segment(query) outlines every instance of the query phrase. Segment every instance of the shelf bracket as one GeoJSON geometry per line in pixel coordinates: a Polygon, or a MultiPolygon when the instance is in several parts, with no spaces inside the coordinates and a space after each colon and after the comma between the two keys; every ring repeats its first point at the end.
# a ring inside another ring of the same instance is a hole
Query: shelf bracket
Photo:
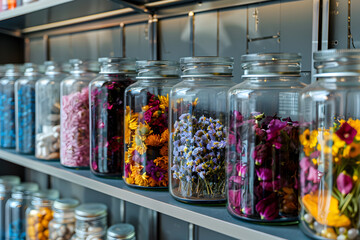
{"type": "Polygon", "coordinates": [[[153,12],[149,10],[149,9],[144,6],[137,5],[129,2],[125,0],[111,0],[114,2],[124,5],[126,7],[132,8],[135,11],[140,13],[145,14],[153,15],[153,12]]]}

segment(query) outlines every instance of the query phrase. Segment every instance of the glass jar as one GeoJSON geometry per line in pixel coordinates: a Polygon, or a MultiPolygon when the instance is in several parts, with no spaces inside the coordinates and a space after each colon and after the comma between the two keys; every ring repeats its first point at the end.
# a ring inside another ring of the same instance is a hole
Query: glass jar
{"type": "Polygon", "coordinates": [[[68,62],[71,64],[71,75],[61,81],[61,128],[60,126],[61,134],[61,145],[60,149],[61,153],[61,164],[67,167],[78,168],[85,168],[89,167],[90,142],[89,125],[89,91],[88,87],[89,83],[95,76],[94,74],[86,72],[86,68],[83,62],[78,59],[73,59],[68,62]]]}
{"type": "Polygon", "coordinates": [[[16,138],[16,151],[20,153],[27,154],[35,154],[35,83],[42,75],[39,73],[36,65],[32,63],[25,63],[25,69],[24,76],[19,78],[15,83],[15,116],[16,138]]]}
{"type": "Polygon", "coordinates": [[[70,240],[75,232],[75,208],[79,205],[79,201],[75,199],[61,199],[54,202],[53,209],[53,220],[50,221],[49,226],[49,239],[52,240],[62,239],[65,240],[70,240]]]}
{"type": "Polygon", "coordinates": [[[15,109],[14,88],[14,84],[16,80],[20,77],[21,73],[16,65],[8,65],[6,73],[4,78],[0,79],[0,148],[15,148],[15,139],[16,141],[15,132],[15,109]]]}
{"type": "Polygon", "coordinates": [[[26,182],[18,185],[12,188],[12,192],[11,197],[6,203],[5,214],[5,234],[6,240],[26,240],[25,214],[25,209],[29,206],[32,193],[37,192],[39,188],[38,183],[26,182]]]}
{"type": "Polygon", "coordinates": [[[49,223],[53,218],[52,205],[55,199],[59,198],[59,192],[54,189],[49,189],[41,191],[35,192],[32,196],[31,204],[26,210],[26,240],[34,240],[49,239],[49,223]]]}
{"type": "Polygon", "coordinates": [[[229,114],[230,112],[228,138],[229,146],[227,158],[228,203],[227,208],[232,215],[246,220],[266,223],[271,222],[292,223],[297,221],[299,208],[298,199],[298,170],[299,144],[298,136],[299,132],[299,92],[306,86],[300,82],[301,55],[293,53],[270,53],[266,54],[251,54],[242,56],[242,66],[244,70],[243,81],[229,90],[229,114]]]}
{"type": "Polygon", "coordinates": [[[123,159],[124,155],[123,152],[124,148],[123,144],[124,118],[124,94],[125,90],[130,84],[134,83],[135,61],[131,59],[121,58],[100,58],[98,62],[102,63],[101,68],[100,75],[89,83],[90,93],[90,102],[91,106],[90,117],[90,165],[92,173],[99,176],[106,177],[121,177],[123,159]]]}
{"type": "Polygon", "coordinates": [[[88,240],[92,239],[101,240],[105,240],[107,228],[107,209],[106,205],[98,203],[87,203],[83,204],[76,208],[75,213],[76,220],[75,229],[76,234],[71,238],[74,240],[88,240]]]}
{"type": "Polygon", "coordinates": [[[60,158],[60,82],[66,75],[59,71],[61,70],[56,63],[50,61],[45,63],[46,67],[45,76],[37,81],[35,85],[36,103],[36,139],[35,156],[40,159],[47,160],[56,160],[60,158]]]}
{"type": "Polygon", "coordinates": [[[137,61],[136,64],[138,75],[137,82],[129,86],[125,92],[125,128],[124,132],[125,138],[125,156],[123,177],[126,184],[132,186],[150,188],[167,188],[168,184],[168,140],[169,136],[168,123],[168,116],[169,94],[172,86],[179,82],[179,66],[177,62],[167,61],[137,61]]]}
{"type": "Polygon", "coordinates": [[[126,240],[136,240],[135,233],[135,229],[133,225],[124,223],[125,224],[117,224],[113,225],[108,229],[107,234],[107,240],[115,240],[119,239],[126,240]]]}
{"type": "Polygon", "coordinates": [[[170,140],[170,150],[169,154],[170,162],[170,192],[175,199],[186,202],[195,203],[212,203],[225,202],[226,198],[226,184],[225,167],[226,145],[226,130],[225,125],[227,121],[227,116],[226,112],[227,104],[227,92],[233,84],[232,80],[233,62],[233,58],[215,57],[187,57],[181,59],[182,81],[173,87],[170,94],[170,123],[169,132],[171,133],[170,140]]]}
{"type": "Polygon", "coordinates": [[[300,142],[302,147],[300,158],[301,206],[301,227],[305,234],[313,238],[322,239],[360,239],[359,230],[360,212],[359,208],[360,198],[360,112],[359,104],[360,94],[360,50],[327,50],[314,53],[314,64],[317,71],[316,77],[317,81],[307,87],[301,94],[301,119],[300,142]]]}
{"type": "Polygon", "coordinates": [[[0,176],[0,239],[4,239],[5,237],[5,208],[7,200],[11,197],[11,191],[12,187],[19,184],[20,182],[20,177],[11,175],[7,175],[3,176],[0,176]]]}

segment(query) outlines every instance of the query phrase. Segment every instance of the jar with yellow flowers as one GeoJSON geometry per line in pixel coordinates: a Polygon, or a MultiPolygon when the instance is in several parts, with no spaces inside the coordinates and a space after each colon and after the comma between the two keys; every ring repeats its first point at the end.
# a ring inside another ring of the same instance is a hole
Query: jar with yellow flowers
{"type": "Polygon", "coordinates": [[[315,239],[359,239],[360,199],[360,112],[359,108],[360,90],[360,50],[326,50],[314,53],[314,62],[317,72],[315,76],[317,81],[305,89],[301,95],[301,124],[300,141],[302,148],[300,162],[301,201],[302,205],[301,216],[301,227],[305,234],[315,239]]]}
{"type": "Polygon", "coordinates": [[[169,139],[168,116],[169,94],[172,86],[179,82],[179,63],[171,61],[137,61],[136,64],[138,74],[137,78],[138,81],[127,88],[125,92],[125,127],[124,131],[125,137],[125,156],[123,177],[127,185],[148,188],[168,188],[168,143],[169,139]]]}

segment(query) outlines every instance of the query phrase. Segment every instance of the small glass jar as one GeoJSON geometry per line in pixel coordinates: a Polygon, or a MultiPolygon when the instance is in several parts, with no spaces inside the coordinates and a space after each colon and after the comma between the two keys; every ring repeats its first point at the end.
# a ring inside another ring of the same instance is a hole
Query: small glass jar
{"type": "Polygon", "coordinates": [[[133,225],[124,223],[125,224],[117,224],[113,225],[108,229],[107,234],[107,240],[116,240],[120,239],[125,240],[136,240],[135,231],[135,229],[133,225]]]}
{"type": "Polygon", "coordinates": [[[35,192],[32,196],[31,204],[26,210],[26,240],[34,240],[49,239],[49,222],[53,219],[53,215],[52,206],[55,199],[58,199],[59,195],[59,191],[52,189],[49,189],[41,191],[35,192]]]}
{"type": "Polygon", "coordinates": [[[36,139],[35,156],[40,159],[47,160],[56,160],[60,158],[60,82],[66,75],[59,71],[61,70],[55,62],[45,62],[46,68],[45,76],[37,81],[35,85],[36,103],[36,139]]]}
{"type": "Polygon", "coordinates": [[[301,222],[300,226],[306,235],[316,239],[360,239],[359,231],[360,217],[359,205],[360,201],[360,101],[360,50],[327,50],[314,53],[314,65],[317,71],[316,76],[317,81],[305,88],[300,97],[301,101],[301,128],[299,137],[302,148],[300,156],[300,164],[301,202],[302,208],[300,216],[301,222]]]}
{"type": "Polygon", "coordinates": [[[170,61],[137,61],[136,64],[138,75],[137,82],[129,86],[125,92],[125,128],[124,132],[125,138],[125,156],[123,177],[126,184],[132,186],[150,188],[168,188],[168,141],[169,137],[168,122],[168,116],[169,94],[172,86],[179,82],[179,63],[170,61]]]}
{"type": "Polygon", "coordinates": [[[72,240],[88,240],[92,239],[97,240],[105,240],[106,236],[107,226],[107,209],[106,205],[98,203],[87,203],[81,205],[75,209],[75,215],[76,219],[75,230],[76,234],[73,236],[72,240]]]}
{"type": "Polygon", "coordinates": [[[271,53],[267,54],[251,54],[242,56],[242,66],[244,70],[243,81],[229,90],[229,133],[228,138],[229,145],[227,157],[228,201],[228,210],[232,215],[246,220],[265,223],[275,222],[288,223],[293,223],[297,221],[299,208],[298,199],[298,170],[299,144],[298,138],[299,128],[299,92],[306,86],[300,82],[301,58],[300,54],[284,53],[271,53]]]}
{"type": "Polygon", "coordinates": [[[25,69],[24,76],[19,78],[15,83],[15,116],[16,138],[16,151],[20,153],[27,154],[35,154],[35,83],[42,75],[39,73],[36,65],[32,63],[25,63],[25,69]]]}
{"type": "Polygon", "coordinates": [[[225,166],[226,144],[226,130],[225,125],[227,121],[227,92],[233,84],[232,80],[233,62],[233,58],[215,57],[187,57],[181,59],[182,81],[173,87],[170,94],[170,122],[169,132],[171,133],[170,140],[170,150],[169,154],[171,171],[170,186],[170,192],[175,199],[186,202],[195,203],[218,203],[226,201],[226,186],[225,166]]]}
{"type": "Polygon", "coordinates": [[[25,211],[30,204],[31,194],[38,191],[39,187],[37,183],[26,182],[18,185],[12,188],[12,192],[11,197],[6,203],[5,214],[5,229],[6,235],[5,233],[6,240],[25,240],[26,238],[25,213],[25,211]]]}
{"type": "Polygon", "coordinates": [[[73,59],[68,62],[71,64],[70,76],[69,76],[61,81],[61,121],[60,133],[61,144],[60,151],[61,161],[60,161],[63,166],[74,168],[85,168],[89,167],[90,142],[89,125],[89,91],[88,87],[89,83],[96,75],[91,73],[88,73],[85,65],[80,59],[73,59]]]}
{"type": "Polygon", "coordinates": [[[16,139],[15,134],[15,108],[14,87],[15,81],[20,77],[21,73],[16,65],[8,65],[8,68],[5,74],[5,78],[0,79],[0,148],[15,148],[15,143],[16,139]]]}
{"type": "Polygon", "coordinates": [[[70,240],[75,232],[75,208],[79,205],[79,201],[75,199],[60,199],[55,201],[53,207],[53,220],[50,221],[49,226],[49,239],[52,240],[62,239],[65,240],[70,240]]]}
{"type": "Polygon", "coordinates": [[[123,137],[124,125],[124,94],[125,90],[130,84],[134,83],[135,63],[134,59],[118,58],[100,58],[99,61],[102,64],[99,76],[89,83],[91,109],[90,114],[90,165],[92,173],[98,176],[105,177],[121,177],[123,159],[124,141],[123,137]]]}
{"type": "Polygon", "coordinates": [[[11,175],[7,175],[3,176],[0,176],[0,239],[4,239],[5,237],[5,208],[7,200],[11,197],[11,190],[14,186],[19,184],[20,182],[20,177],[11,175]]]}

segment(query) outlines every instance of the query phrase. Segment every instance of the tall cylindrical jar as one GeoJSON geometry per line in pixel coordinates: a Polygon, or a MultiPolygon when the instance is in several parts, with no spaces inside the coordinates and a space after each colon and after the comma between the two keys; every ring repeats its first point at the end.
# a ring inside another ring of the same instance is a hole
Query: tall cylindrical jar
{"type": "Polygon", "coordinates": [[[16,138],[16,151],[20,153],[27,154],[35,154],[35,83],[42,75],[39,73],[36,65],[32,63],[25,63],[25,69],[24,76],[18,79],[15,83],[15,116],[16,138]]]}
{"type": "Polygon", "coordinates": [[[123,178],[128,185],[139,187],[154,188],[167,188],[168,184],[168,143],[169,139],[168,120],[168,116],[169,94],[172,86],[179,82],[179,66],[177,62],[167,61],[136,61],[138,75],[137,82],[129,86],[125,92],[125,128],[124,132],[125,138],[125,157],[123,178]]]}
{"type": "Polygon", "coordinates": [[[36,141],[35,156],[40,159],[47,160],[56,160],[60,158],[60,81],[66,76],[60,70],[57,64],[53,62],[45,62],[46,68],[45,76],[37,81],[35,85],[36,107],[36,141]]]}
{"type": "Polygon", "coordinates": [[[107,209],[106,205],[98,203],[88,203],[78,206],[75,210],[75,219],[76,217],[75,232],[76,232],[72,239],[73,240],[86,240],[91,239],[104,240],[106,239],[107,225],[107,209]]]}
{"type": "Polygon", "coordinates": [[[15,148],[15,142],[16,138],[15,135],[15,109],[14,86],[15,82],[21,75],[17,65],[8,65],[8,68],[5,74],[5,78],[0,79],[0,148],[15,148]]]}
{"type": "Polygon", "coordinates": [[[170,110],[169,131],[170,135],[169,154],[170,168],[170,192],[175,199],[186,202],[195,203],[212,203],[225,202],[226,198],[226,182],[225,167],[226,145],[226,128],[227,116],[226,112],[227,106],[227,92],[233,84],[232,80],[233,62],[233,58],[219,57],[187,57],[181,59],[182,81],[173,87],[170,94],[170,110]]]}
{"type": "Polygon", "coordinates": [[[131,59],[121,58],[100,58],[99,61],[102,64],[100,73],[98,77],[91,81],[89,85],[90,97],[90,165],[92,173],[102,177],[121,177],[124,154],[123,155],[124,145],[124,95],[125,89],[134,82],[135,65],[135,61],[131,59]]]}
{"type": "Polygon", "coordinates": [[[31,205],[26,209],[26,240],[32,240],[49,239],[49,223],[53,218],[53,214],[52,207],[54,200],[59,198],[59,191],[52,189],[46,189],[48,190],[38,191],[32,195],[31,205]]]}
{"type": "Polygon", "coordinates": [[[359,231],[360,217],[359,205],[360,201],[360,78],[360,50],[327,50],[314,53],[314,64],[317,71],[315,76],[317,80],[303,91],[301,95],[301,124],[300,141],[302,148],[300,159],[301,206],[301,228],[310,237],[320,239],[360,239],[359,231]]]}
{"type": "Polygon", "coordinates": [[[19,184],[20,182],[20,177],[11,175],[7,175],[3,176],[0,176],[0,239],[4,239],[5,237],[5,209],[7,200],[11,197],[11,190],[14,186],[19,184]]]}
{"type": "Polygon", "coordinates": [[[39,188],[38,184],[30,182],[26,182],[18,185],[12,188],[12,192],[11,197],[6,203],[5,216],[5,240],[25,240],[26,238],[25,213],[25,211],[30,204],[30,201],[32,193],[37,192],[39,188]]]}
{"type": "Polygon", "coordinates": [[[228,210],[233,216],[252,221],[265,223],[272,222],[292,223],[297,221],[299,208],[298,199],[298,172],[299,142],[298,138],[299,130],[299,94],[305,85],[300,82],[301,58],[300,54],[285,53],[251,54],[242,56],[242,66],[244,70],[243,81],[229,90],[229,121],[227,165],[228,197],[228,210]]]}
{"type": "Polygon", "coordinates": [[[57,239],[70,240],[75,232],[75,208],[79,205],[79,201],[75,199],[60,199],[55,201],[53,205],[53,218],[49,224],[49,239],[52,240],[59,240],[57,239]]]}
{"type": "Polygon", "coordinates": [[[84,168],[89,167],[90,141],[89,126],[89,90],[88,86],[90,81],[95,78],[95,74],[87,73],[85,64],[80,59],[73,59],[69,61],[71,66],[70,76],[61,81],[61,122],[60,133],[61,145],[60,149],[61,155],[61,164],[67,167],[78,168],[84,168]]]}

